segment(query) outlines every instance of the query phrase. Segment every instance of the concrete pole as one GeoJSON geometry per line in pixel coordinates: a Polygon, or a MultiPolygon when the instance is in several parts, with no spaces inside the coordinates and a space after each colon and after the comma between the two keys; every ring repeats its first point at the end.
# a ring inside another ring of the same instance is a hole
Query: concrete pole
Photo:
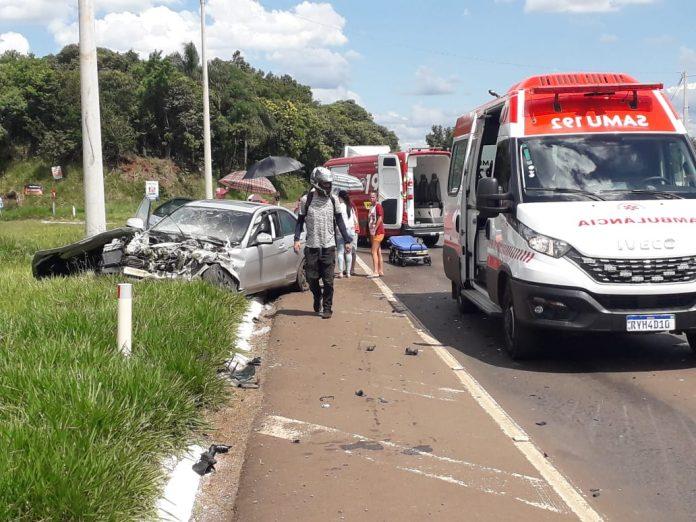
{"type": "Polygon", "coordinates": [[[688,127],[688,97],[687,99],[688,93],[688,75],[686,71],[682,72],[683,94],[683,122],[686,127],[688,127]]]}
{"type": "Polygon", "coordinates": [[[209,96],[208,71],[206,48],[205,28],[206,24],[205,17],[205,0],[200,0],[201,10],[201,54],[202,70],[203,92],[203,107],[204,129],[204,168],[205,190],[205,199],[213,199],[212,161],[211,150],[210,121],[209,96]]]}
{"type": "Polygon", "coordinates": [[[86,237],[105,231],[106,227],[101,138],[97,57],[94,24],[94,0],[79,0],[79,38],[80,60],[81,100],[85,210],[85,227],[86,237]]]}

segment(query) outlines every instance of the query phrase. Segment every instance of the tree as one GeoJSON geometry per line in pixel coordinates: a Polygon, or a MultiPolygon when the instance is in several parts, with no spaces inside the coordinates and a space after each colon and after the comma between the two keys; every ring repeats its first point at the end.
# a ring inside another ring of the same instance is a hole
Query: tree
{"type": "Polygon", "coordinates": [[[453,127],[444,127],[441,125],[433,125],[431,128],[431,132],[426,135],[425,139],[427,144],[431,147],[437,147],[450,150],[453,138],[453,127]]]}

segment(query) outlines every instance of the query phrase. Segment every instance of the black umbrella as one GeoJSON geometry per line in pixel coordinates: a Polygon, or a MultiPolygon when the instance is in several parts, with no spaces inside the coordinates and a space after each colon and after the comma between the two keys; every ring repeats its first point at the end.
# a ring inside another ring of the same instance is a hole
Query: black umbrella
{"type": "Polygon", "coordinates": [[[301,169],[304,165],[298,161],[289,157],[279,156],[269,156],[257,162],[248,169],[243,179],[261,178],[265,178],[294,171],[301,169]]]}

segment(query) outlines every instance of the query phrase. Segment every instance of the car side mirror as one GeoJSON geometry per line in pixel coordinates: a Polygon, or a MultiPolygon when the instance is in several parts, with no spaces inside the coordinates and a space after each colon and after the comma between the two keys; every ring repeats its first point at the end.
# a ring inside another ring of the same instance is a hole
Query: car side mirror
{"type": "Polygon", "coordinates": [[[272,244],[273,242],[272,236],[270,234],[261,232],[263,233],[259,233],[256,237],[255,244],[257,245],[272,244]]]}
{"type": "Polygon", "coordinates": [[[135,217],[134,217],[127,219],[126,224],[129,227],[134,228],[139,230],[143,230],[145,229],[145,225],[143,219],[135,217]]]}
{"type": "Polygon", "coordinates": [[[500,188],[497,179],[493,178],[483,178],[479,180],[476,192],[477,209],[481,218],[491,218],[503,213],[511,212],[512,208],[512,197],[511,193],[500,193],[500,188]]]}

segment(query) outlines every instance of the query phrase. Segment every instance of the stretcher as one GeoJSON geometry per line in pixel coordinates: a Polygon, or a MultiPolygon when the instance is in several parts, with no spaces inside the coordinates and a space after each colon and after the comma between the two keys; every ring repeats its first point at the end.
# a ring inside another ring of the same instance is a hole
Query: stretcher
{"type": "Polygon", "coordinates": [[[422,263],[430,266],[432,262],[427,246],[423,244],[422,240],[410,235],[391,236],[388,241],[390,249],[389,256],[389,262],[392,264],[397,264],[401,266],[405,266],[409,263],[422,263]]]}

